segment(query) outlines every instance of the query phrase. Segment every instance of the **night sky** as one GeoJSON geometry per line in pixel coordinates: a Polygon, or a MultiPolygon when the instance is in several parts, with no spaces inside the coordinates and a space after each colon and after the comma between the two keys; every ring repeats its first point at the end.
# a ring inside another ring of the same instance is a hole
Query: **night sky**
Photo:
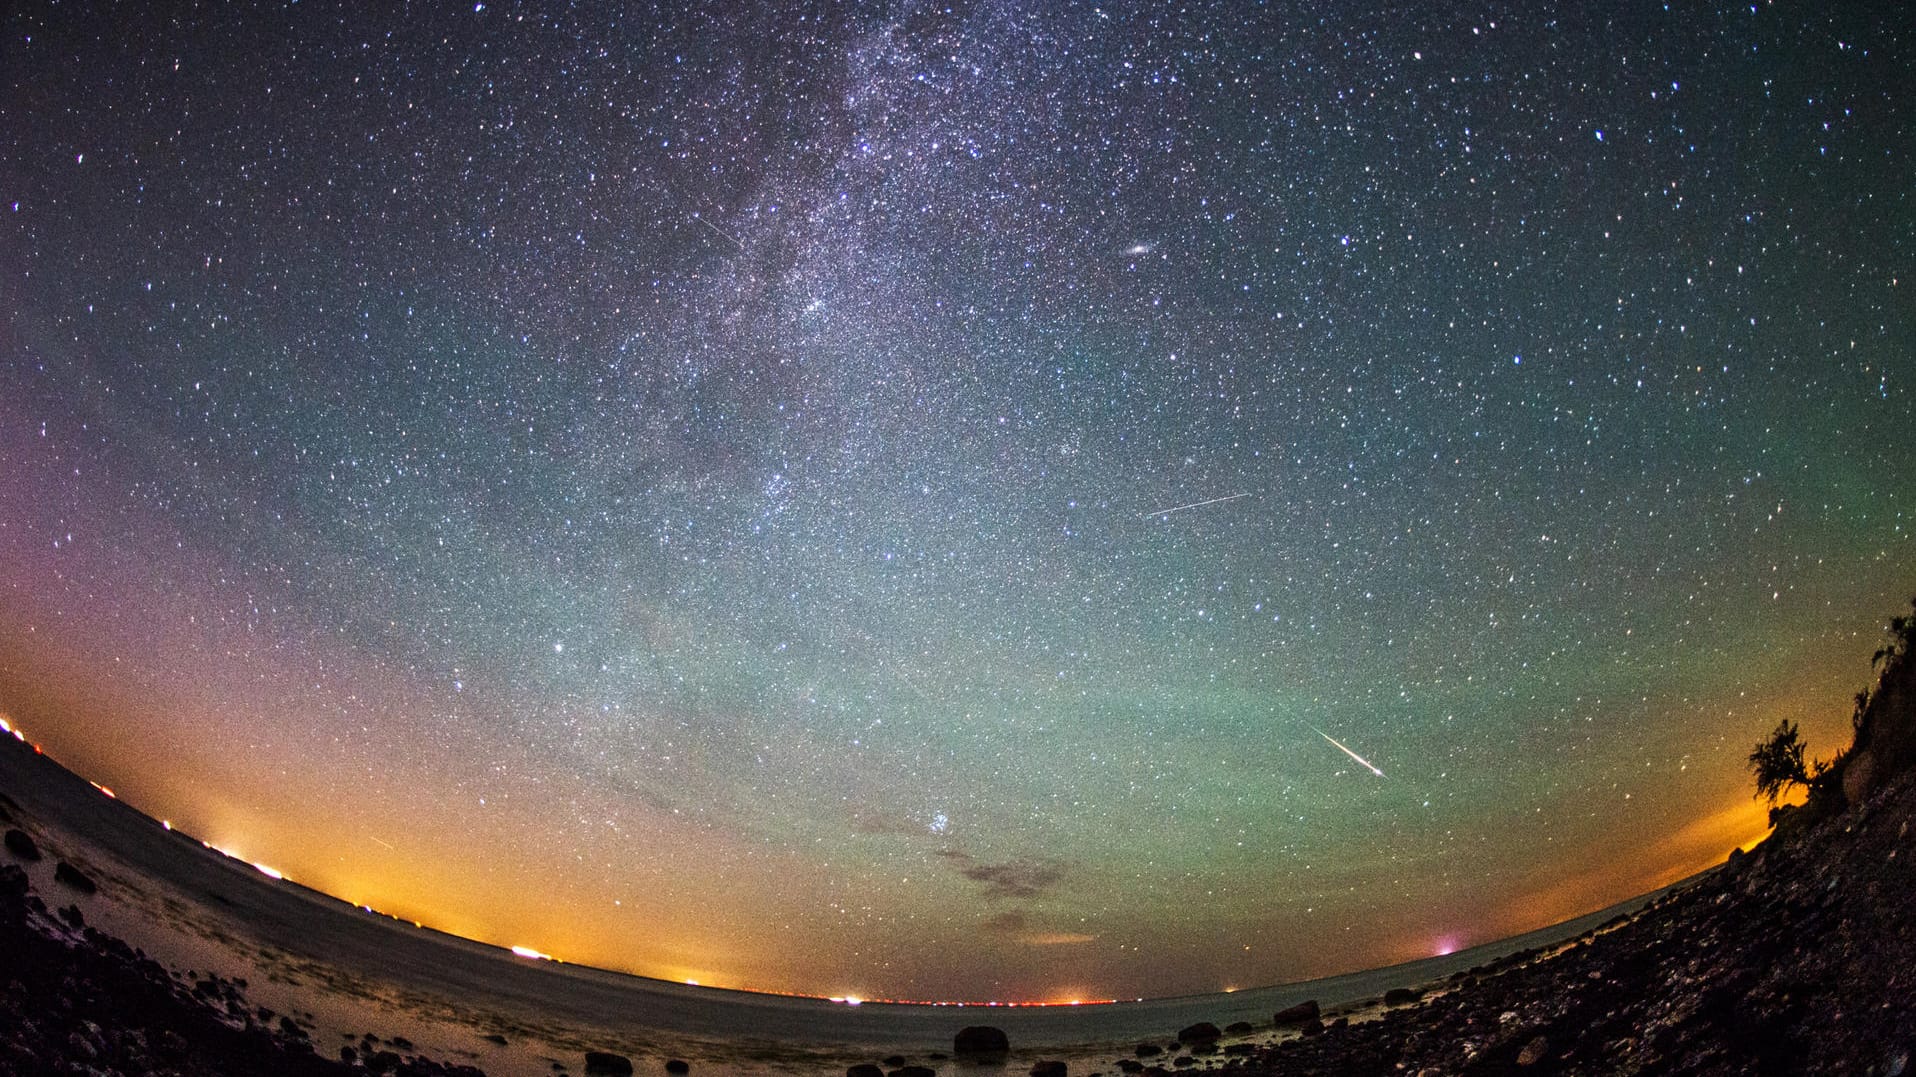
{"type": "Polygon", "coordinates": [[[1839,747],[1884,622],[1916,592],[1916,60],[1907,10],[1858,4],[1142,7],[1003,2],[951,6],[414,4],[393,13],[314,3],[9,6],[0,76],[0,706],[50,753],[155,816],[327,892],[480,939],[676,980],[831,995],[925,999],[1101,999],[1251,986],[1418,957],[1549,923],[1689,874],[1764,830],[1743,759],[1780,717],[1801,719],[1815,754],[1839,747]]]}

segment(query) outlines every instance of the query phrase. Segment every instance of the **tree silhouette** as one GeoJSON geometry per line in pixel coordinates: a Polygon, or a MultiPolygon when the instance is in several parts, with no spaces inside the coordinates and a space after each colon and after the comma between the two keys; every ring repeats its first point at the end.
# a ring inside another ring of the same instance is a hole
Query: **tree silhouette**
{"type": "Polygon", "coordinates": [[[1809,786],[1812,777],[1806,766],[1804,756],[1806,746],[1795,723],[1784,718],[1770,737],[1756,745],[1749,756],[1748,763],[1756,778],[1757,795],[1765,797],[1773,805],[1794,785],[1809,786]]]}
{"type": "MultiPolygon", "coordinates": [[[[1892,638],[1890,643],[1876,651],[1872,657],[1872,669],[1881,662],[1887,672],[1889,668],[1898,664],[1908,654],[1910,646],[1916,634],[1916,614],[1893,617],[1889,623],[1889,631],[1892,638]]],[[[1911,598],[1912,607],[1916,607],[1916,598],[1911,598]]]]}

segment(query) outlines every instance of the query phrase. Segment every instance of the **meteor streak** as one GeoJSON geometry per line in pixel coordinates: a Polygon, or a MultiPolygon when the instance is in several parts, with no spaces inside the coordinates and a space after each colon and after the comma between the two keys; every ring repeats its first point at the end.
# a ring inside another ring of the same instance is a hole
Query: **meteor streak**
{"type": "Polygon", "coordinates": [[[1141,513],[1139,518],[1148,518],[1156,516],[1164,516],[1174,513],[1197,508],[1231,501],[1250,496],[1250,491],[1236,494],[1213,498],[1192,503],[1141,513]]]}
{"type": "Polygon", "coordinates": [[[746,249],[744,245],[732,235],[724,231],[695,213],[692,218],[716,234],[730,242],[742,252],[746,249]]]}
{"type": "Polygon", "coordinates": [[[1380,778],[1385,776],[1381,770],[1337,740],[1321,730],[1311,725],[1311,728],[1327,741],[1380,778]]]}

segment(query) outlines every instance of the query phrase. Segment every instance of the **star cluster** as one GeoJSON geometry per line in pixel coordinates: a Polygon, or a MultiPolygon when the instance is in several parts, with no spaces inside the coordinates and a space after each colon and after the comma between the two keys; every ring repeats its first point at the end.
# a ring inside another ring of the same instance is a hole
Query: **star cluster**
{"type": "Polygon", "coordinates": [[[1916,492],[1910,28],[1889,6],[1205,6],[721,4],[687,12],[492,2],[377,13],[320,4],[10,10],[0,51],[0,702],[60,757],[144,808],[335,894],[481,938],[657,976],[836,996],[1029,999],[1181,993],[1345,971],[1542,925],[1687,874],[1762,831],[1742,759],[1779,715],[1834,745],[1881,619],[1908,595],[1916,492]]]}

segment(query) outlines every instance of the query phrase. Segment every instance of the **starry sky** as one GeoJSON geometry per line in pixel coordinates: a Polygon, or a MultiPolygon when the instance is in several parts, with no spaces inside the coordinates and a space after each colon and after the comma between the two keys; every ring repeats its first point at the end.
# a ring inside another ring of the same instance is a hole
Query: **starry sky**
{"type": "Polygon", "coordinates": [[[1424,956],[1553,922],[1691,873],[1764,830],[1743,757],[1782,716],[1834,751],[1886,620],[1916,591],[1916,220],[1911,25],[1894,4],[1436,5],[733,4],[417,3],[391,9],[308,3],[9,5],[0,73],[0,707],[54,755],[154,815],[328,892],[469,936],[654,976],[760,989],[914,999],[1099,999],[1247,987],[1424,956]]]}

